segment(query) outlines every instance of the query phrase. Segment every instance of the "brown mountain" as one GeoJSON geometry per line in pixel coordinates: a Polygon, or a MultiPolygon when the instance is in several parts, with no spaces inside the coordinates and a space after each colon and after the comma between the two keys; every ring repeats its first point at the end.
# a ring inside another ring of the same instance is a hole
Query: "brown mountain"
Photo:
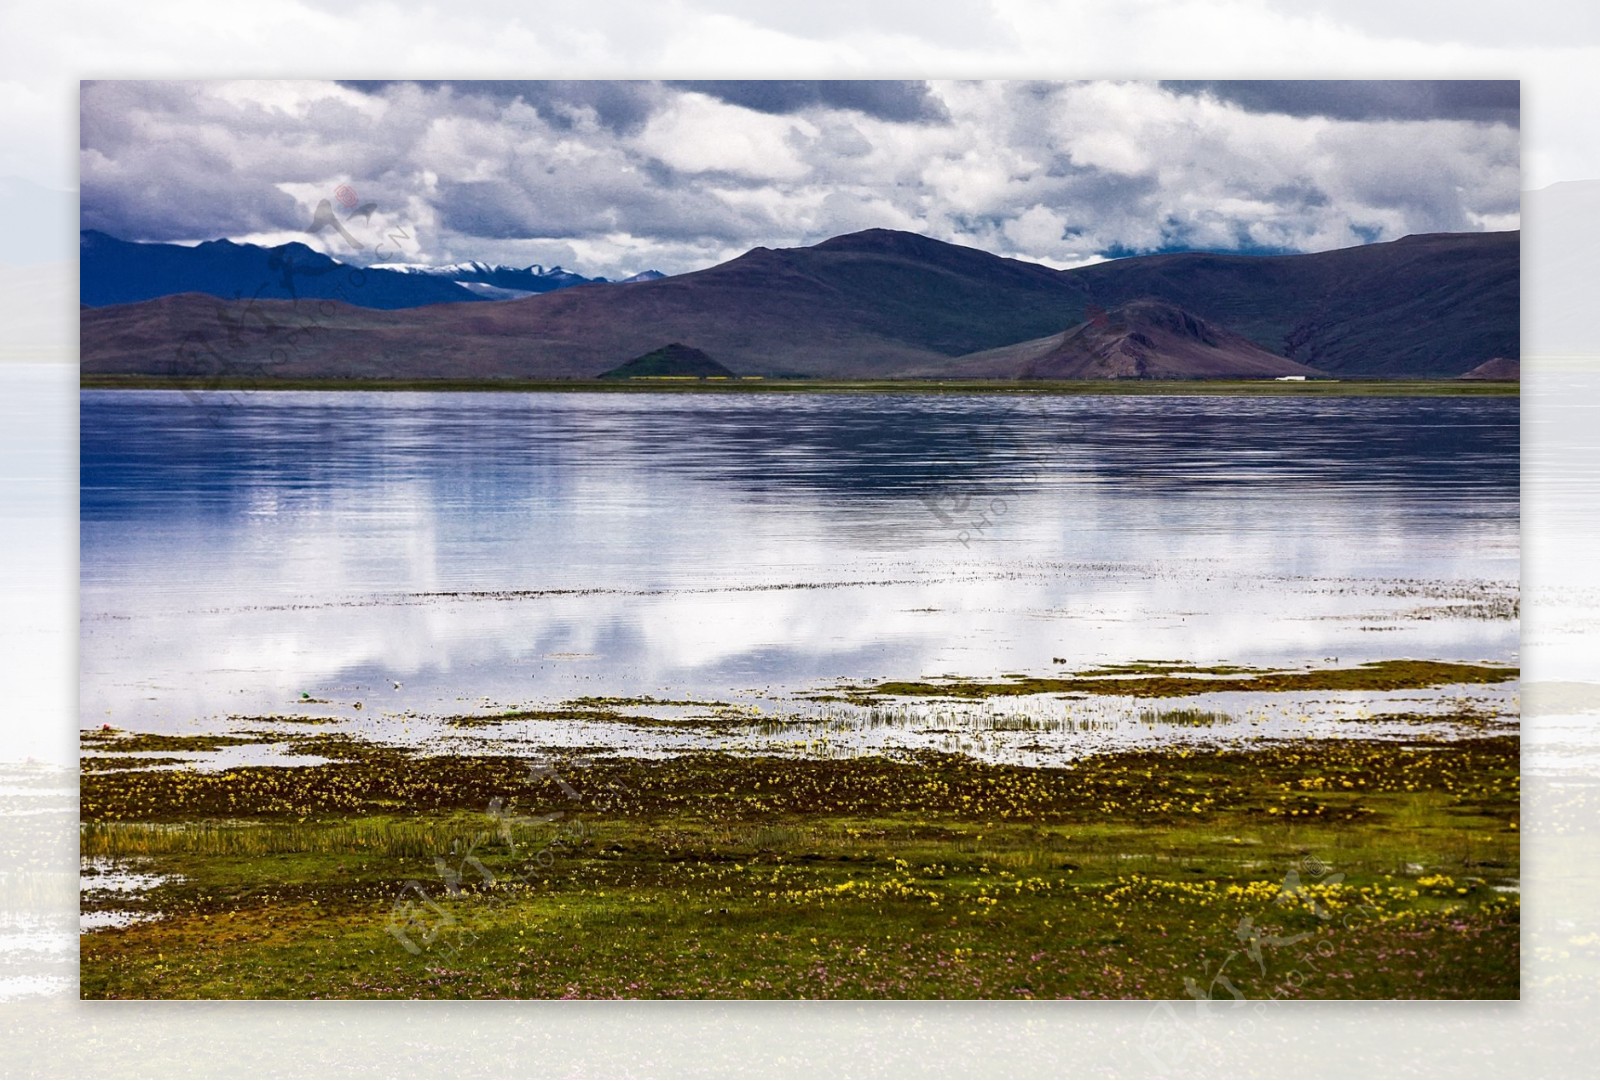
{"type": "Polygon", "coordinates": [[[1293,375],[1316,376],[1322,372],[1269,352],[1241,335],[1211,323],[1165,301],[1145,297],[1106,312],[1096,311],[1090,318],[1059,334],[960,358],[959,364],[976,375],[1030,379],[1146,379],[1262,378],[1293,375]]]}
{"type": "Polygon", "coordinates": [[[668,341],[691,341],[736,371],[760,375],[892,376],[958,355],[1048,333],[1076,320],[1083,300],[1054,270],[909,234],[875,230],[795,250],[758,249],[707,270],[649,282],[572,288],[513,302],[444,305],[378,312],[332,303],[257,302],[249,307],[192,294],[81,312],[82,363],[84,371],[210,375],[221,370],[298,377],[592,378],[668,341]]]}
{"type": "Polygon", "coordinates": [[[801,249],[759,249],[699,272],[636,284],[583,285],[521,300],[375,311],[331,301],[231,302],[190,294],[81,312],[81,353],[84,372],[405,378],[593,378],[670,341],[692,342],[735,372],[771,376],[870,377],[963,373],[968,355],[1047,337],[1082,322],[1092,304],[1111,309],[1147,296],[1164,300],[1216,327],[1228,328],[1267,351],[1333,373],[1455,376],[1488,355],[1517,353],[1517,234],[1467,234],[1427,237],[1299,256],[1162,255],[1124,259],[1064,272],[902,232],[870,229],[801,249]]]}
{"type": "Polygon", "coordinates": [[[1266,349],[1335,375],[1452,377],[1487,356],[1520,354],[1520,237],[1514,232],[1414,235],[1391,242],[1292,256],[1252,256],[1193,253],[1140,257],[1093,265],[1069,273],[1105,308],[1145,296],[1159,297],[1249,338],[1266,349]]]}

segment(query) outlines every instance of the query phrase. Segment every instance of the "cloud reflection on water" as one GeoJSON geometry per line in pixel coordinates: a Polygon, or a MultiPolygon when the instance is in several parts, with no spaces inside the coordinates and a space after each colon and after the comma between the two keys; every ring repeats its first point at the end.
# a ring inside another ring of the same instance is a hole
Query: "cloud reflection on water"
{"type": "Polygon", "coordinates": [[[215,425],[198,423],[182,394],[83,394],[83,719],[142,727],[289,708],[305,692],[342,701],[374,695],[384,708],[448,709],[462,697],[500,700],[673,691],[716,697],[766,687],[797,689],[840,678],[1044,670],[1059,656],[1081,665],[1153,657],[1240,663],[1293,663],[1388,656],[1514,659],[1515,620],[1394,618],[1489,583],[1492,596],[1514,598],[1517,578],[1517,404],[1514,399],[1006,398],[617,395],[248,394],[215,425]],[[1397,579],[1435,582],[1434,599],[1387,595],[1397,579]]]}

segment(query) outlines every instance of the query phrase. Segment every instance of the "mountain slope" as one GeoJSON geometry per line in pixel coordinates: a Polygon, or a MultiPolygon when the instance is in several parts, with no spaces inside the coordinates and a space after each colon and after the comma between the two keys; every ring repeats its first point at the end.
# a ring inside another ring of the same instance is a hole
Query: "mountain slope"
{"type": "MultiPolygon", "coordinates": [[[[1194,254],[1135,257],[1064,272],[902,232],[870,229],[794,250],[759,248],[707,270],[632,284],[583,285],[496,304],[457,304],[388,312],[362,312],[337,305],[289,348],[268,329],[229,335],[211,363],[288,376],[511,378],[593,378],[669,341],[690,342],[740,373],[844,378],[959,375],[983,368],[971,355],[1054,336],[1082,322],[1091,306],[1113,308],[1151,296],[1304,365],[1341,374],[1453,377],[1496,355],[1517,356],[1517,234],[1467,234],[1420,238],[1310,255],[1265,257],[1194,254]]],[[[84,312],[80,324],[85,371],[172,372],[178,343],[219,338],[217,306],[174,296],[158,311],[135,305],[84,312]]],[[[292,325],[291,305],[257,304],[261,315],[292,325]]]]}

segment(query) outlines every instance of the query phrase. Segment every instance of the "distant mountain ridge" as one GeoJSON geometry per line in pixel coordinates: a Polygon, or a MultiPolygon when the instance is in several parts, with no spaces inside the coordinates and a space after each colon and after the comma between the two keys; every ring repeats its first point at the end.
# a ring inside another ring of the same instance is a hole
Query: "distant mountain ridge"
{"type": "Polygon", "coordinates": [[[539,264],[520,267],[471,261],[436,266],[424,264],[392,263],[374,264],[374,268],[452,281],[480,295],[489,295],[497,299],[514,299],[520,296],[547,292],[584,284],[624,284],[658,279],[667,276],[658,271],[648,270],[614,282],[604,277],[586,277],[557,265],[547,268],[539,264]]]}
{"type": "MultiPolygon", "coordinates": [[[[521,268],[472,262],[436,266],[402,263],[379,263],[366,266],[342,262],[296,241],[272,248],[217,239],[192,246],[124,241],[93,229],[80,232],[80,303],[93,307],[141,302],[184,293],[200,293],[228,300],[338,299],[362,307],[390,310],[444,303],[513,299],[589,283],[612,284],[604,277],[588,278],[558,266],[547,269],[537,264],[521,268]]],[[[656,271],[646,271],[624,281],[646,281],[665,276],[656,271]]]]}
{"type": "Polygon", "coordinates": [[[383,270],[351,267],[296,241],[270,248],[218,239],[192,246],[128,242],[94,230],[80,232],[80,303],[92,307],[137,303],[185,293],[199,293],[226,300],[343,300],[361,307],[392,310],[432,304],[475,301],[480,298],[453,282],[383,270]]]}
{"type": "MultiPolygon", "coordinates": [[[[788,250],[759,247],[705,270],[619,287],[565,288],[495,304],[456,304],[382,312],[361,312],[338,305],[289,351],[273,343],[271,332],[231,336],[212,352],[212,369],[268,372],[289,377],[535,379],[593,378],[673,341],[702,351],[741,375],[835,378],[1018,378],[1047,341],[1083,324],[1095,308],[1110,311],[1151,298],[1205,324],[1222,351],[1264,368],[1259,352],[1332,375],[1454,378],[1496,356],[1520,356],[1518,233],[1441,234],[1305,255],[1255,256],[1196,253],[1132,257],[1064,271],[910,233],[875,228],[788,250]]],[[[215,304],[176,295],[146,304],[82,313],[83,370],[180,375],[175,346],[215,332],[215,304]]],[[[1219,355],[1202,361],[1192,334],[1187,365],[1208,371],[1219,355]]],[[[271,317],[278,302],[263,302],[262,314],[271,317]]],[[[1179,339],[1168,337],[1162,349],[1180,349],[1179,339]]]]}

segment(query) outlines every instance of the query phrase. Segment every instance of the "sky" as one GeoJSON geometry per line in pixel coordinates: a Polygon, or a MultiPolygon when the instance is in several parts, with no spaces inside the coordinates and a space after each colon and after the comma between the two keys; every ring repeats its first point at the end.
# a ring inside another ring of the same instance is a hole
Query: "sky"
{"type": "Polygon", "coordinates": [[[266,245],[298,240],[352,261],[531,263],[617,278],[649,268],[676,274],[721,262],[756,246],[791,247],[866,228],[903,229],[1061,268],[1155,250],[1318,251],[1426,232],[1518,228],[1521,95],[1517,81],[371,81],[86,81],[80,99],[81,225],[128,239],[190,243],[221,237],[266,245]],[[323,199],[349,221],[349,228],[308,231],[323,199]]]}

